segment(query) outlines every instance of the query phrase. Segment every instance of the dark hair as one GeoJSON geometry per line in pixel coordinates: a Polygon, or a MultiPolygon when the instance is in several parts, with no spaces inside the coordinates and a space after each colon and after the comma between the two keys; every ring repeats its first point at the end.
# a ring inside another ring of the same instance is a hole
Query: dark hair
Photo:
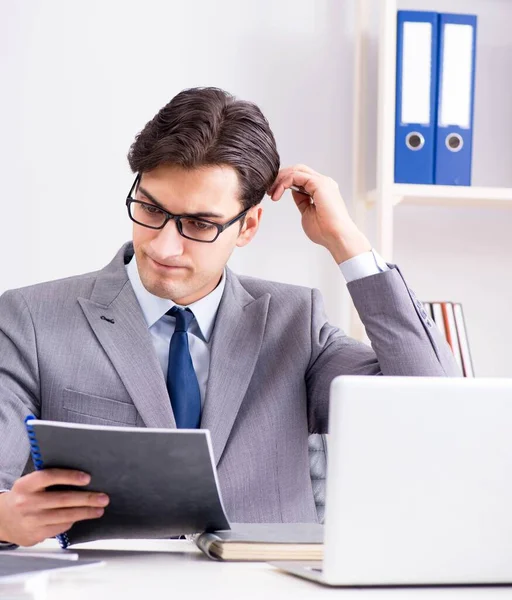
{"type": "Polygon", "coordinates": [[[236,170],[240,185],[242,206],[246,209],[259,203],[276,178],[279,170],[280,162],[274,137],[267,120],[255,104],[237,99],[219,88],[205,87],[184,90],[174,97],[144,128],[137,136],[129,151],[128,160],[133,172],[143,173],[164,164],[175,165],[188,169],[214,165],[228,165],[236,170]]]}

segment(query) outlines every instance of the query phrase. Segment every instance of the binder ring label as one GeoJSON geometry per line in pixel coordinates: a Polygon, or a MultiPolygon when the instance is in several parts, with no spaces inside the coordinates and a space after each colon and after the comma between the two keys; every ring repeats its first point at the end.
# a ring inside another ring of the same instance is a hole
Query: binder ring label
{"type": "Polygon", "coordinates": [[[457,133],[451,133],[446,136],[445,143],[449,151],[453,152],[457,152],[461,150],[463,146],[463,138],[457,133]]]}
{"type": "Polygon", "coordinates": [[[421,149],[425,145],[425,140],[422,134],[418,132],[409,132],[406,137],[406,146],[411,150],[416,151],[421,149]]]}

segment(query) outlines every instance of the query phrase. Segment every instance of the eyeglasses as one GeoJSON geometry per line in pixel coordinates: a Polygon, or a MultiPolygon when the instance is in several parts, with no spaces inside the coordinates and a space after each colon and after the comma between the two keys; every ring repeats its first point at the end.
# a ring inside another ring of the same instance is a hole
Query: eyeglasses
{"type": "Polygon", "coordinates": [[[224,224],[219,224],[197,217],[185,215],[174,215],[161,208],[149,203],[136,200],[132,197],[133,192],[140,181],[141,176],[139,173],[133,183],[126,200],[126,204],[129,216],[132,221],[147,228],[158,230],[164,228],[168,221],[175,220],[179,234],[188,239],[195,241],[206,243],[213,243],[223,231],[244,217],[250,209],[247,209],[240,213],[228,222],[224,224]]]}

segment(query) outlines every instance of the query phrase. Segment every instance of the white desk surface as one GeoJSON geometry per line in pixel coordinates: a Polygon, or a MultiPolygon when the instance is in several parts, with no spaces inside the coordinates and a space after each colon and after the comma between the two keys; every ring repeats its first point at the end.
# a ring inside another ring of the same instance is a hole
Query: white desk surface
{"type": "MultiPolygon", "coordinates": [[[[0,584],[0,600],[130,600],[134,599],[155,600],[159,599],[178,600],[214,599],[239,600],[258,598],[265,600],[292,598],[298,600],[305,598],[337,598],[345,600],[383,600],[398,599],[403,600],[512,598],[512,587],[365,589],[343,589],[329,588],[285,574],[264,563],[233,563],[210,561],[191,542],[183,540],[127,540],[125,541],[99,542],[74,546],[70,551],[79,553],[81,558],[97,558],[105,561],[105,565],[39,575],[22,583],[0,584]]],[[[58,544],[52,539],[37,546],[21,550],[23,552],[58,552],[58,544]]]]}

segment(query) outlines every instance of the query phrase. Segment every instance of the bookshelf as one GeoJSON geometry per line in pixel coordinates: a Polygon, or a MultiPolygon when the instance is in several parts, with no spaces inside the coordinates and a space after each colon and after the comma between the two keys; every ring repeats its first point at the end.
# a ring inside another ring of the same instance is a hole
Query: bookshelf
{"type": "MultiPolygon", "coordinates": [[[[396,207],[400,205],[432,206],[461,208],[512,209],[512,187],[472,186],[454,186],[399,184],[394,183],[396,65],[397,11],[404,8],[445,12],[475,12],[476,2],[463,3],[427,0],[412,7],[408,0],[380,0],[376,17],[376,4],[371,0],[360,0],[356,3],[355,24],[354,76],[354,92],[353,179],[354,183],[353,212],[357,224],[367,235],[381,255],[389,262],[393,262],[395,218],[396,207]],[[377,36],[377,49],[373,48],[375,65],[371,69],[372,33],[377,36]],[[369,155],[375,151],[374,161],[369,160],[369,155]],[[371,84],[372,76],[377,86],[371,84]],[[370,106],[373,113],[370,117],[370,106]]],[[[350,324],[351,334],[358,339],[366,339],[363,328],[355,310],[353,309],[350,324]]],[[[482,1],[478,6],[493,11],[498,9],[499,3],[482,1]]],[[[477,90],[479,76],[477,67],[477,90]]],[[[475,119],[479,116],[475,109],[475,119]]]]}
{"type": "MultiPolygon", "coordinates": [[[[392,205],[403,204],[447,206],[465,206],[505,208],[512,208],[512,188],[471,186],[418,185],[414,184],[393,184],[390,190],[392,205]]],[[[368,193],[366,201],[367,209],[371,209],[374,204],[379,201],[377,190],[373,190],[368,193]]]]}

